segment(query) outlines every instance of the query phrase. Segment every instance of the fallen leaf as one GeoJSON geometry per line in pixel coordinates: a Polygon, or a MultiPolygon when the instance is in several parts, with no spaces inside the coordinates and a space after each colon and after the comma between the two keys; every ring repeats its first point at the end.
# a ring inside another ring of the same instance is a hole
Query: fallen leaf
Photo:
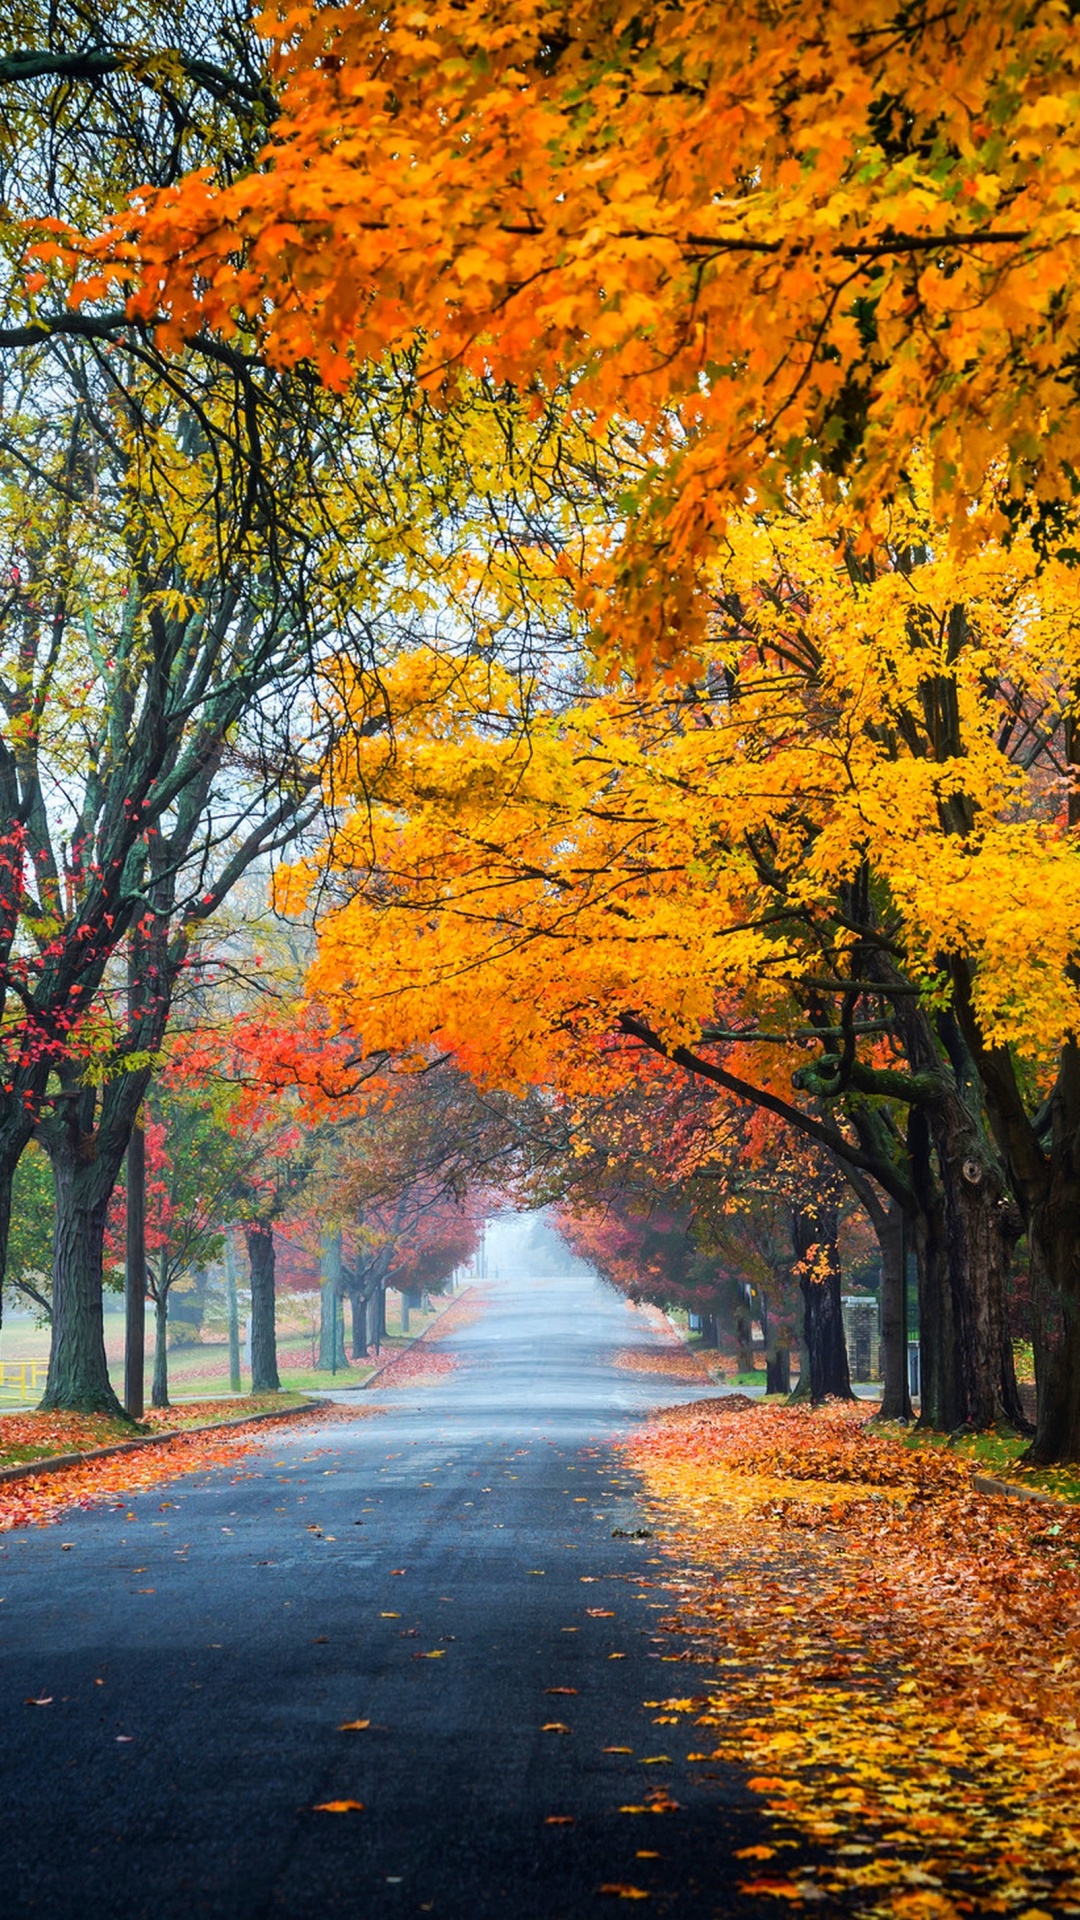
{"type": "Polygon", "coordinates": [[[427,1660],[442,1658],[444,1655],[445,1649],[432,1650],[434,1651],[416,1653],[412,1657],[415,1659],[429,1659],[427,1660]]]}
{"type": "Polygon", "coordinates": [[[371,1724],[369,1719],[359,1719],[351,1722],[341,1723],[337,1729],[340,1731],[367,1730],[371,1724]]]}
{"type": "Polygon", "coordinates": [[[627,1883],[604,1883],[598,1890],[601,1894],[615,1896],[627,1899],[646,1899],[651,1897],[647,1891],[627,1883]]]}
{"type": "Polygon", "coordinates": [[[764,1860],[775,1856],[776,1849],[770,1845],[756,1844],[735,1851],[734,1858],[739,1859],[751,1859],[764,1860]]]}
{"type": "Polygon", "coordinates": [[[552,1722],[548,1723],[544,1723],[541,1728],[542,1731],[553,1731],[563,1734],[568,1734],[572,1731],[566,1724],[558,1722],[552,1722]]]}
{"type": "Polygon", "coordinates": [[[552,1815],[545,1818],[544,1825],[558,1826],[571,1825],[576,1823],[575,1817],[566,1815],[552,1815]]]}
{"type": "Polygon", "coordinates": [[[633,1747],[623,1746],[609,1746],[602,1749],[603,1752],[610,1754],[633,1754],[633,1747]]]}
{"type": "Polygon", "coordinates": [[[28,1697],[24,1703],[29,1705],[44,1706],[53,1703],[53,1696],[41,1696],[39,1697],[28,1697]]]}
{"type": "Polygon", "coordinates": [[[391,1569],[390,1572],[391,1576],[400,1576],[406,1574],[407,1570],[406,1568],[400,1568],[396,1569],[391,1569]]]}
{"type": "Polygon", "coordinates": [[[365,1810],[364,1803],[350,1799],[338,1799],[315,1805],[311,1810],[334,1813],[342,1813],[365,1810]]]}
{"type": "Polygon", "coordinates": [[[545,1692],[550,1695],[577,1695],[579,1690],[574,1687],[562,1686],[545,1688],[545,1692]]]}
{"type": "Polygon", "coordinates": [[[615,1611],[598,1608],[587,1608],[586,1612],[589,1617],[596,1618],[611,1618],[615,1617],[615,1611]]]}
{"type": "Polygon", "coordinates": [[[799,1885],[789,1880],[767,1879],[760,1879],[755,1881],[738,1883],[738,1891],[747,1895],[760,1894],[801,1902],[804,1898],[804,1891],[799,1885]]]}

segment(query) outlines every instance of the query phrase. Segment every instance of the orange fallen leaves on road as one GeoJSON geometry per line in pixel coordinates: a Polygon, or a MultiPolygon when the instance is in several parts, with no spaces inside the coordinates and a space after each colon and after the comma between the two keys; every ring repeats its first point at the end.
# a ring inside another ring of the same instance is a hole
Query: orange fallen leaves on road
{"type": "Polygon", "coordinates": [[[364,1803],[353,1799],[337,1799],[314,1805],[312,1811],[338,1814],[365,1810],[364,1803]]]}
{"type": "Polygon", "coordinates": [[[369,1719],[359,1719],[348,1722],[340,1723],[338,1731],[346,1731],[367,1730],[371,1724],[369,1719]]]}
{"type": "Polygon", "coordinates": [[[571,1730],[569,1726],[564,1723],[558,1722],[550,1722],[542,1724],[541,1731],[550,1731],[562,1734],[570,1734],[571,1730]]]}
{"type": "Polygon", "coordinates": [[[648,1891],[627,1883],[604,1883],[598,1890],[600,1894],[629,1899],[646,1899],[651,1897],[648,1891]]]}

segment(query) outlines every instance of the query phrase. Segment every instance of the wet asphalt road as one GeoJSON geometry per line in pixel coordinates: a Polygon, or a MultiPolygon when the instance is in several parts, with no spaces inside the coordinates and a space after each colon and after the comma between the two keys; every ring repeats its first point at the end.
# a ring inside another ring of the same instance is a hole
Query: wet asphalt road
{"type": "Polygon", "coordinates": [[[135,1496],[124,1509],[72,1514],[56,1526],[0,1535],[0,1897],[5,1915],[261,1920],[263,1916],[510,1916],[512,1920],[564,1920],[616,1910],[602,1885],[631,1884],[651,1893],[649,1913],[751,1915],[755,1904],[736,1897],[733,1849],[767,1837],[738,1778],[685,1763],[693,1727],[658,1727],[642,1701],[701,1689],[702,1671],[661,1662],[674,1648],[658,1625],[666,1604],[655,1541],[612,1536],[648,1523],[613,1441],[652,1405],[701,1393],[613,1366],[617,1350],[654,1340],[641,1318],[596,1281],[575,1277],[499,1281],[486,1288],[484,1315],[447,1342],[460,1367],[433,1387],[370,1395],[381,1417],[292,1433],[287,1427],[236,1469],[192,1476],[135,1496]],[[661,1790],[679,1809],[660,1814],[619,1812],[661,1790]],[[365,1810],[332,1815],[311,1809],[332,1799],[358,1799],[365,1810]]]}

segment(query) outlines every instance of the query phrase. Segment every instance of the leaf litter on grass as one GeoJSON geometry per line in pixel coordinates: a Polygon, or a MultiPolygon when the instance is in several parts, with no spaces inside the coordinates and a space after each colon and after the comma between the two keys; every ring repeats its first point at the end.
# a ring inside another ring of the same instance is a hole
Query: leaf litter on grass
{"type": "Polygon", "coordinates": [[[1080,1514],[982,1497],[971,1488],[971,1466],[949,1451],[912,1451],[896,1431],[867,1423],[867,1407],[742,1409],[711,1401],[668,1411],[625,1448],[666,1531],[660,1549],[672,1563],[669,1659],[713,1669],[692,1694],[652,1703],[684,1721],[695,1758],[743,1767],[784,1851],[781,1872],[760,1871],[740,1883],[743,1893],[857,1915],[947,1920],[970,1913],[999,1913],[1027,1920],[1080,1910],[1080,1514]]]}

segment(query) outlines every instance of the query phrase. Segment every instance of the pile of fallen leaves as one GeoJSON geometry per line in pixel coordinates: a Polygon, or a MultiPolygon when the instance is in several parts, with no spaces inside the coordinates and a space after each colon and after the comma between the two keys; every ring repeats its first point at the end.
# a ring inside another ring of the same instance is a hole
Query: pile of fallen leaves
{"type": "Polygon", "coordinates": [[[620,1350],[614,1358],[614,1365],[623,1370],[682,1379],[692,1383],[709,1384],[712,1377],[695,1355],[683,1347],[659,1348],[635,1348],[620,1350]]]}
{"type": "Polygon", "coordinates": [[[733,1408],[716,1400],[673,1411],[636,1436],[627,1448],[667,1532],[665,1552],[677,1562],[669,1658],[686,1677],[674,1698],[654,1702],[666,1724],[685,1724],[693,1762],[743,1765],[773,1824],[772,1845],[757,1848],[742,1891],[852,1914],[946,1920],[982,1911],[1042,1920],[1080,1908],[1080,1511],[977,1494],[968,1464],[949,1452],[906,1448],[897,1432],[865,1424],[867,1408],[733,1408]]]}

